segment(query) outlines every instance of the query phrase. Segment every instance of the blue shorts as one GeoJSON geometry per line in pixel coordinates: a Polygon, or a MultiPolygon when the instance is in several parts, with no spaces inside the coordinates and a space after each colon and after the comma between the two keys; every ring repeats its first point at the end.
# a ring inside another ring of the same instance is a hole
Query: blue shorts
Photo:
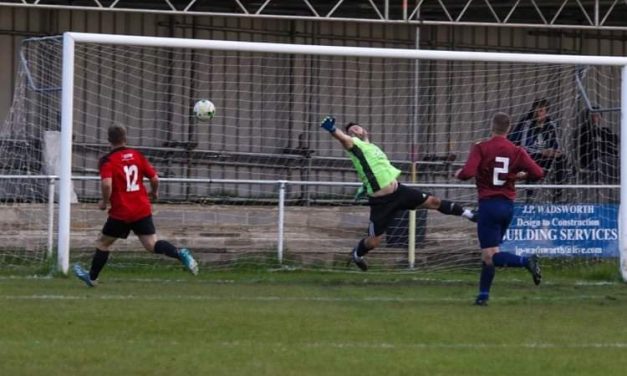
{"type": "Polygon", "coordinates": [[[483,199],[479,201],[479,218],[477,228],[478,236],[481,249],[497,247],[501,244],[504,236],[513,218],[513,201],[505,198],[498,197],[494,198],[483,199]]]}

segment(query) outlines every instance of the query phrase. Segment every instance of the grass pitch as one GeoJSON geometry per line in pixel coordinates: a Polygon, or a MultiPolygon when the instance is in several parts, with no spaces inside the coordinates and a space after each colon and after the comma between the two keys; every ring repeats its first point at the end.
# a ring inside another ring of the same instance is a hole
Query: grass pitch
{"type": "Polygon", "coordinates": [[[544,285],[535,287],[526,273],[498,270],[489,307],[474,307],[477,273],[388,275],[365,273],[272,272],[206,272],[195,278],[180,271],[166,268],[142,271],[104,269],[99,287],[88,289],[75,278],[46,278],[10,275],[0,276],[0,375],[44,374],[52,375],[372,375],[624,375],[627,364],[627,291],[621,282],[577,282],[567,277],[553,278],[547,274],[544,285]]]}

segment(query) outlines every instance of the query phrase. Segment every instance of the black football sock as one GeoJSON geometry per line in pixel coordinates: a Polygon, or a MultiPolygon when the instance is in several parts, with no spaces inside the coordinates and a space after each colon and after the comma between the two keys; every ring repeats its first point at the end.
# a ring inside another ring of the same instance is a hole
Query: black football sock
{"type": "Polygon", "coordinates": [[[437,210],[442,213],[448,215],[452,215],[461,216],[464,212],[464,211],[463,207],[456,203],[446,200],[441,200],[441,204],[437,210]]]}
{"type": "Polygon", "coordinates": [[[93,257],[91,267],[89,274],[92,281],[94,281],[98,278],[99,274],[107,262],[109,255],[109,251],[102,251],[97,248],[93,257]]]}
{"type": "Polygon", "coordinates": [[[172,244],[167,241],[163,240],[160,240],[155,243],[154,250],[154,252],[158,254],[165,254],[166,256],[178,259],[179,258],[178,249],[172,244]]]}
{"type": "Polygon", "coordinates": [[[362,239],[361,239],[357,246],[353,249],[356,251],[357,256],[361,257],[367,254],[372,248],[366,246],[366,238],[362,239]]]}

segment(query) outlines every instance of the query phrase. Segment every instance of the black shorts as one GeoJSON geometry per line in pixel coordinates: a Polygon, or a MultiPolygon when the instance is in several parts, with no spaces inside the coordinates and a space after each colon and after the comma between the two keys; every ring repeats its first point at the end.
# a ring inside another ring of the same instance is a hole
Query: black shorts
{"type": "Polygon", "coordinates": [[[131,230],[137,235],[152,235],[156,233],[156,231],[151,214],[137,221],[129,223],[109,217],[102,230],[102,234],[111,237],[125,239],[127,238],[131,230]]]}
{"type": "Polygon", "coordinates": [[[368,233],[371,236],[378,236],[384,233],[399,210],[412,210],[416,209],[426,201],[431,194],[412,188],[403,185],[399,183],[396,191],[388,195],[380,197],[369,197],[370,215],[370,223],[368,233]]]}

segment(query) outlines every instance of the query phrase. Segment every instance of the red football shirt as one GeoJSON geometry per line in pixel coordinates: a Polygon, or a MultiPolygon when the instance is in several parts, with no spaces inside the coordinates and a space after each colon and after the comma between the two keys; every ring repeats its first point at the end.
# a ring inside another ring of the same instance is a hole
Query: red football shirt
{"type": "Polygon", "coordinates": [[[537,180],[544,176],[543,170],[528,154],[523,148],[516,146],[506,138],[502,136],[494,136],[488,140],[474,144],[465,164],[458,176],[460,180],[466,180],[475,177],[479,199],[502,196],[509,199],[514,200],[516,195],[515,186],[515,175],[522,171],[528,172],[528,180],[537,180]]]}
{"type": "Polygon", "coordinates": [[[100,175],[101,179],[112,178],[112,192],[110,200],[111,206],[109,212],[111,218],[128,222],[133,222],[151,215],[151,204],[145,187],[143,181],[144,176],[150,178],[154,177],[156,173],[153,167],[147,160],[141,152],[127,147],[122,147],[113,150],[108,154],[101,158],[99,165],[100,175]]]}

